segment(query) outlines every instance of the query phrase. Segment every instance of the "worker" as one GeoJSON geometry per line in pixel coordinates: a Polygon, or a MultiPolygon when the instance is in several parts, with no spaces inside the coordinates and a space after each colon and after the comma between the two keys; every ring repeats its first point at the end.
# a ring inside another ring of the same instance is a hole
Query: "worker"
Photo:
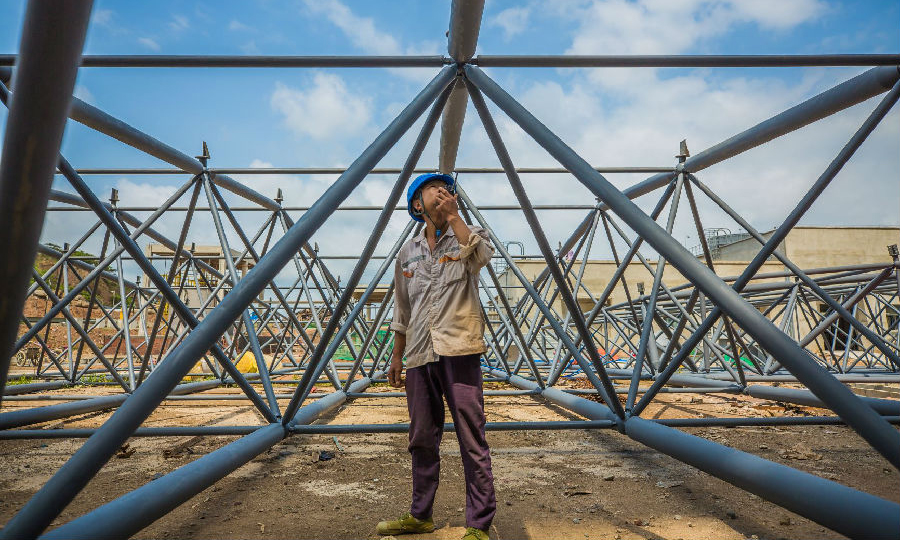
{"type": "Polygon", "coordinates": [[[381,536],[434,531],[432,510],[439,479],[440,458],[439,449],[443,431],[445,398],[454,423],[465,473],[466,491],[466,531],[463,540],[486,540],[496,508],[490,453],[486,439],[481,362],[481,354],[486,351],[483,316],[478,293],[478,272],[491,258],[493,250],[486,232],[481,227],[470,227],[460,218],[454,179],[451,175],[431,173],[418,176],[407,190],[407,208],[412,219],[424,223],[424,228],[400,249],[395,264],[394,314],[390,328],[395,334],[388,380],[393,387],[405,386],[410,420],[409,445],[412,461],[412,499],[410,510],[398,519],[378,523],[377,531],[381,536]],[[406,373],[403,378],[404,356],[406,373]]]}

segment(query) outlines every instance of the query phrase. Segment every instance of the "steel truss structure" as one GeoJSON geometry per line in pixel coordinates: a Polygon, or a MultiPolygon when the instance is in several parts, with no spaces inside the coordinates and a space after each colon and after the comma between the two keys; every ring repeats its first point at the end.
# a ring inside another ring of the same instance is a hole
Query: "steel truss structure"
{"type": "Polygon", "coordinates": [[[441,120],[440,170],[461,173],[504,173],[518,204],[481,208],[460,188],[461,209],[467,222],[483,226],[524,295],[513,300],[490,264],[480,277],[489,350],[484,356],[485,380],[506,382],[517,389],[486,391],[494,395],[532,395],[586,417],[582,421],[489,423],[487,429],[611,429],[850,537],[893,538],[900,536],[900,505],[863,492],[678,430],[678,426],[847,424],[895,467],[900,467],[900,408],[896,400],[862,398],[844,384],[861,381],[900,382],[900,314],[897,307],[900,262],[894,249],[892,264],[800,269],[776,248],[900,97],[900,55],[537,57],[474,57],[484,1],[456,0],[451,7],[448,57],[141,57],[80,55],[92,2],[77,0],[65,3],[29,2],[18,56],[1,56],[0,67],[0,98],[9,108],[0,175],[0,206],[9,226],[0,229],[0,252],[20,254],[0,267],[0,388],[7,383],[10,363],[31,349],[37,382],[6,387],[4,401],[49,399],[34,392],[64,388],[90,378],[122,391],[101,397],[53,394],[60,404],[0,412],[1,438],[85,437],[84,444],[0,531],[2,538],[128,537],[290,435],[301,433],[404,432],[408,425],[310,425],[316,418],[350,400],[373,397],[364,390],[381,377],[390,359],[391,336],[382,330],[392,311],[392,285],[372,302],[400,246],[415,229],[410,221],[365,288],[358,286],[376,248],[412,174],[420,171],[419,156],[441,120]],[[433,67],[439,72],[348,168],[210,169],[208,149],[195,159],[71,95],[78,67],[433,67]],[[876,66],[865,72],[691,157],[684,151],[673,167],[593,168],[488,76],[482,67],[805,66],[810,65],[876,66]],[[876,96],[880,102],[777,229],[766,239],[700,179],[702,170],[876,96]],[[238,435],[233,442],[51,531],[45,530],[130,436],[238,435]],[[650,402],[665,392],[734,393],[831,409],[833,417],[647,419],[640,416],[650,402]],[[704,227],[697,200],[707,198],[761,244],[757,255],[739,276],[717,277],[711,248],[703,240],[698,258],[671,236],[676,213],[686,205],[701,239],[704,227]],[[139,427],[164,400],[223,399],[203,392],[225,384],[236,384],[264,420],[260,425],[139,427]],[[69,118],[170,164],[174,169],[76,169],[58,153],[63,130],[69,118]],[[379,210],[369,239],[359,252],[332,256],[357,260],[345,283],[340,283],[310,239],[325,221],[346,210],[379,210]],[[189,177],[159,208],[121,207],[114,192],[106,202],[86,184],[82,174],[185,174],[189,177]],[[324,194],[309,207],[285,207],[227,174],[341,173],[324,194]],[[482,213],[486,209],[522,212],[547,266],[534,280],[526,277],[482,213]],[[597,199],[596,206],[535,206],[521,183],[520,174],[563,171],[580,181],[597,199]],[[561,168],[515,169],[487,104],[488,99],[559,162],[561,168]],[[455,167],[460,132],[469,98],[501,163],[501,169],[455,167]],[[80,240],[61,249],[37,243],[46,212],[83,212],[94,220],[80,240]],[[597,234],[607,239],[618,269],[599,295],[581,282],[597,234]],[[542,209],[588,212],[567,240],[554,252],[535,213],[542,209]],[[384,208],[341,206],[369,174],[397,175],[384,208]],[[225,267],[202,255],[188,243],[193,220],[200,213],[212,218],[225,267]],[[99,429],[28,429],[34,424],[101,410],[115,410],[99,429]],[[376,164],[423,115],[424,122],[402,169],[375,169],[376,164]],[[633,298],[624,275],[631,264],[644,265],[653,284],[633,298]],[[647,179],[620,192],[603,176],[609,172],[651,173],[647,179]],[[162,215],[184,215],[179,237],[171,239],[152,228],[162,215]],[[49,303],[45,316],[29,319],[22,314],[26,299],[37,295],[49,303]],[[79,256],[79,248],[94,236],[102,239],[102,253],[92,259],[79,256]],[[689,283],[671,289],[661,281],[667,266],[674,267],[689,283]],[[68,346],[56,351],[47,342],[52,328],[64,328],[68,346]],[[559,380],[586,377],[591,390],[559,389],[559,380]],[[256,231],[242,228],[242,212],[265,213],[256,231]],[[257,374],[245,374],[234,364],[247,353],[256,361],[257,374]],[[67,180],[77,195],[50,189],[55,171],[67,180]],[[125,279],[123,261],[139,265],[146,281],[125,279]],[[658,198],[649,216],[631,201],[641,195],[658,198]],[[771,256],[787,269],[779,274],[758,272],[771,256]],[[32,264],[38,252],[56,262],[41,273],[32,264]],[[140,247],[151,240],[168,250],[161,259],[140,247]],[[286,268],[294,272],[290,286],[276,285],[275,277],[286,268]],[[222,191],[244,198],[250,206],[231,207],[222,191]],[[198,363],[211,376],[185,383],[198,363]],[[621,286],[628,301],[611,305],[610,294],[621,286]],[[114,330],[103,344],[94,332],[102,324],[114,330]],[[797,382],[806,390],[771,386],[770,382],[797,382]],[[330,393],[311,393],[321,381],[334,387],[330,393]],[[187,307],[188,292],[203,300],[200,306],[187,307]],[[658,253],[658,262],[649,263],[641,247],[658,253]],[[118,291],[111,300],[101,298],[101,288],[118,291]],[[597,394],[602,403],[578,395],[597,394]],[[132,212],[151,212],[144,220],[132,212]]]}

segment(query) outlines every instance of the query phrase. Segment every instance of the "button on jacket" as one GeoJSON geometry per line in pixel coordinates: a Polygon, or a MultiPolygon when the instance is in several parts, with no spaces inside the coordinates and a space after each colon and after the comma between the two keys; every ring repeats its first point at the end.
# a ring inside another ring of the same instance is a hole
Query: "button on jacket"
{"type": "Polygon", "coordinates": [[[410,369],[438,360],[438,355],[453,356],[481,353],[487,350],[483,335],[484,323],[478,291],[478,275],[480,270],[490,259],[494,250],[484,229],[470,226],[471,232],[468,243],[461,246],[451,228],[437,239],[433,253],[429,246],[423,229],[399,250],[395,264],[394,314],[390,329],[406,335],[406,368],[410,369]]]}

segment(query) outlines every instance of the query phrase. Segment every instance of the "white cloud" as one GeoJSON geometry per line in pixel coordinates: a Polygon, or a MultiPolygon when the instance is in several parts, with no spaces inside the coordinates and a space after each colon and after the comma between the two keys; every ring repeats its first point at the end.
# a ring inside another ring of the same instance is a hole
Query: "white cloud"
{"type": "Polygon", "coordinates": [[[241,45],[240,48],[243,53],[249,55],[254,55],[259,54],[260,51],[257,45],[255,40],[252,39],[247,42],[241,45]]]}
{"type": "Polygon", "coordinates": [[[253,31],[253,28],[237,20],[231,20],[227,28],[232,31],[253,31]]]}
{"type": "Polygon", "coordinates": [[[75,88],[73,93],[74,97],[92,105],[96,105],[96,100],[94,96],[87,87],[81,84],[77,84],[75,88]]]}
{"type": "Polygon", "coordinates": [[[175,186],[141,182],[135,182],[127,178],[120,178],[115,185],[119,192],[120,205],[125,206],[147,206],[160,205],[172,195],[177,188],[175,186]]]}
{"type": "Polygon", "coordinates": [[[174,31],[179,32],[186,30],[191,26],[188,20],[185,16],[176,14],[172,16],[172,20],[168,24],[169,28],[174,31]]]}
{"type": "Polygon", "coordinates": [[[756,2],[729,0],[641,0],[633,2],[624,0],[598,0],[572,10],[574,20],[579,21],[579,27],[568,54],[674,54],[683,53],[703,41],[724,35],[738,23],[754,23],[765,29],[786,30],[815,19],[826,10],[820,0],[798,0],[794,1],[768,0],[756,2]]]}
{"type": "Polygon", "coordinates": [[[325,139],[344,138],[360,133],[368,124],[372,115],[372,102],[370,98],[354,94],[349,90],[341,77],[329,73],[317,72],[310,84],[302,89],[296,89],[278,82],[270,100],[271,107],[283,116],[283,121],[288,128],[299,135],[321,140],[325,139]]]}
{"type": "Polygon", "coordinates": [[[93,25],[108,26],[112,24],[114,13],[111,9],[97,9],[92,12],[91,17],[91,24],[93,25]]]}
{"type": "Polygon", "coordinates": [[[785,30],[811,20],[826,12],[827,6],[818,0],[793,0],[786,2],[782,0],[755,0],[750,2],[743,1],[729,3],[736,19],[758,24],[764,28],[779,30],[785,30]]]}
{"type": "Polygon", "coordinates": [[[376,55],[397,55],[402,53],[400,45],[394,37],[387,33],[378,30],[375,26],[373,19],[365,17],[360,17],[353,13],[349,7],[337,0],[305,0],[306,7],[314,14],[323,15],[333,24],[341,30],[354,46],[376,55]]]}
{"type": "Polygon", "coordinates": [[[161,47],[154,39],[147,37],[141,37],[137,39],[138,43],[150,49],[155,51],[159,51],[161,47]]]}
{"type": "MultiPolygon", "coordinates": [[[[415,44],[402,45],[394,36],[377,28],[373,19],[356,15],[349,7],[338,0],[304,0],[307,8],[312,14],[324,16],[327,20],[339,28],[350,43],[368,54],[385,56],[406,55],[436,55],[441,53],[441,44],[436,41],[425,41],[415,44]]],[[[390,70],[396,74],[405,78],[417,81],[428,81],[434,76],[434,70],[427,68],[405,68],[390,70]]]]}
{"type": "Polygon", "coordinates": [[[531,12],[531,8],[527,6],[517,7],[508,8],[498,13],[489,20],[487,25],[502,28],[504,33],[504,39],[508,40],[516,35],[521,33],[527,28],[531,12]]]}

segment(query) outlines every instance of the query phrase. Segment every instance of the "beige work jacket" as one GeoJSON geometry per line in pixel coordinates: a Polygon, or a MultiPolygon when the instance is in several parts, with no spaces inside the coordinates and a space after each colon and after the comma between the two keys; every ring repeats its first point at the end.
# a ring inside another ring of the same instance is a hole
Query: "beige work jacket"
{"type": "Polygon", "coordinates": [[[390,329],[406,335],[406,368],[410,369],[438,360],[438,355],[451,356],[481,353],[485,351],[484,324],[478,289],[478,275],[481,268],[489,262],[494,250],[485,229],[473,226],[468,244],[460,246],[452,228],[441,235],[436,243],[434,253],[429,247],[424,228],[399,250],[395,264],[394,314],[390,329]]]}

